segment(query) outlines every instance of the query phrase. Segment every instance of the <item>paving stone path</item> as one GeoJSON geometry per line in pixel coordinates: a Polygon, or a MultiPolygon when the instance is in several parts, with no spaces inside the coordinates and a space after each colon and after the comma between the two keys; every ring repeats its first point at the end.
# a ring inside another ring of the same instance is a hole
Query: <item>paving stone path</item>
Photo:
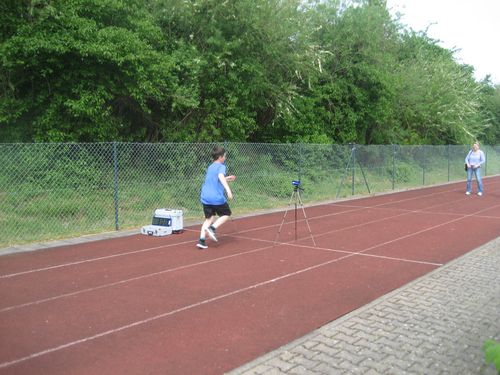
{"type": "Polygon", "coordinates": [[[482,345],[486,339],[494,339],[500,343],[500,238],[491,242],[408,284],[324,326],[317,330],[239,368],[228,373],[232,375],[319,374],[333,375],[338,374],[410,374],[497,375],[494,366],[485,363],[482,345]]]}

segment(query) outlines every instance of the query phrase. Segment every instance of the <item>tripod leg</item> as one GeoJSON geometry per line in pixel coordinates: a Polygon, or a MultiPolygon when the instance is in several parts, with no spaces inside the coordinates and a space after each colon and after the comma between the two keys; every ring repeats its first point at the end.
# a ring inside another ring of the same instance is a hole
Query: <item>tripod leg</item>
{"type": "Polygon", "coordinates": [[[294,191],[293,191],[288,205],[283,216],[280,226],[274,240],[275,245],[280,235],[286,217],[290,206],[295,197],[296,192],[294,191]]]}
{"type": "MultiPolygon", "coordinates": [[[[308,220],[305,209],[300,196],[300,193],[298,193],[298,201],[301,206],[302,210],[308,230],[310,236],[312,240],[314,247],[317,247],[316,243],[312,234],[312,233],[308,220]]],[[[297,241],[297,238],[296,239],[297,241]]]]}
{"type": "Polygon", "coordinates": [[[297,201],[295,201],[294,206],[294,229],[295,237],[295,241],[297,241],[297,201]]]}

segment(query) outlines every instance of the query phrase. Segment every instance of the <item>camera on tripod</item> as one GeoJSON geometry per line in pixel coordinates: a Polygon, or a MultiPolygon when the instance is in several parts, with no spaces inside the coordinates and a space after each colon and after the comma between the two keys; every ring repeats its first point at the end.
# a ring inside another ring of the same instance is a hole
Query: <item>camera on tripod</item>
{"type": "Polygon", "coordinates": [[[294,187],[294,191],[300,190],[304,190],[301,186],[301,181],[299,180],[292,180],[292,186],[294,187]]]}
{"type": "MultiPolygon", "coordinates": [[[[309,232],[310,237],[315,247],[316,247],[316,243],[312,234],[311,229],[309,224],[304,206],[300,194],[304,190],[301,186],[301,179],[296,180],[292,180],[293,191],[290,199],[289,206],[293,203],[294,207],[295,221],[294,219],[295,237],[295,242],[298,239],[297,234],[298,215],[297,211],[298,205],[302,209],[303,217],[307,225],[309,232]]],[[[278,239],[285,221],[286,216],[288,212],[288,207],[285,212],[280,225],[274,241],[276,243],[278,239]]]]}

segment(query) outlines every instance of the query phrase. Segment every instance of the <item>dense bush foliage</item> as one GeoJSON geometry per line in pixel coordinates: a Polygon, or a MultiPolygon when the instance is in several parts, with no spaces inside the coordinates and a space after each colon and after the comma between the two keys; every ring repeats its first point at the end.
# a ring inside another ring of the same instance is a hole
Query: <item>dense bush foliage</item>
{"type": "Polygon", "coordinates": [[[425,34],[406,29],[390,15],[383,0],[229,0],[7,0],[0,3],[0,138],[7,142],[202,141],[337,143],[378,144],[463,144],[477,138],[493,145],[500,142],[500,91],[487,78],[476,83],[472,68],[456,62],[452,52],[442,48],[425,34]]]}

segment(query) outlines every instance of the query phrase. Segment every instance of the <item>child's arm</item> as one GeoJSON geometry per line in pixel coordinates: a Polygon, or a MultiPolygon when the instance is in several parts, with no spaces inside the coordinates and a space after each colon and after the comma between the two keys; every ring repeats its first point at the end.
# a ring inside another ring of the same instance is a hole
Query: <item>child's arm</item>
{"type": "MultiPolygon", "coordinates": [[[[228,183],[226,179],[227,179],[225,175],[223,173],[219,173],[218,176],[219,179],[225,190],[226,190],[227,196],[229,199],[233,199],[233,195],[228,183]]],[[[232,176],[227,176],[230,177],[232,176]]]]}

